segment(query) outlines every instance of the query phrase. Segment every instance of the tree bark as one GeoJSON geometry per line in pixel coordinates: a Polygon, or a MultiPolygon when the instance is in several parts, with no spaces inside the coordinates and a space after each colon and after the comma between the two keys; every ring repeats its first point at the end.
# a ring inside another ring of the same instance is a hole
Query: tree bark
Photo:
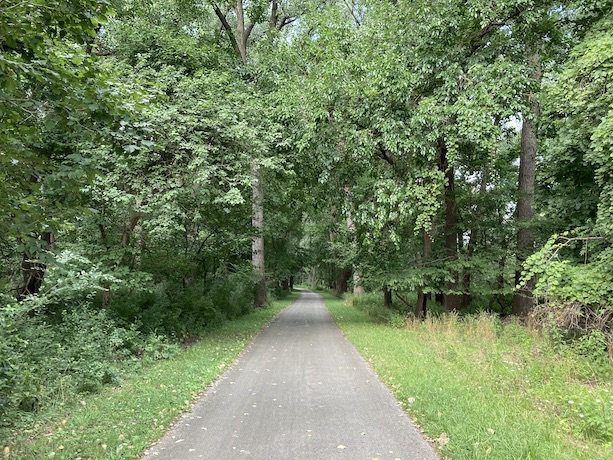
{"type": "Polygon", "coordinates": [[[383,288],[384,301],[384,305],[387,307],[391,307],[392,305],[392,292],[386,284],[383,288]]]}
{"type": "Polygon", "coordinates": [[[278,1],[276,0],[271,0],[271,6],[270,25],[270,29],[275,29],[277,28],[278,20],[278,1]]]}
{"type": "Polygon", "coordinates": [[[363,287],[362,280],[362,274],[358,267],[354,268],[353,277],[353,295],[359,297],[360,297],[364,296],[365,292],[364,285],[363,287]]]}
{"type": "MultiPolygon", "coordinates": [[[[535,131],[529,119],[525,118],[522,124],[522,133],[519,175],[519,194],[516,214],[518,227],[516,260],[520,266],[524,263],[528,255],[532,252],[534,244],[534,235],[529,223],[534,215],[533,204],[535,179],[537,140],[535,131]]],[[[518,316],[526,316],[531,310],[533,306],[533,297],[534,282],[532,279],[514,293],[512,313],[518,316]]],[[[521,277],[521,269],[517,269],[515,276],[515,284],[519,284],[521,277]]]]}
{"type": "Polygon", "coordinates": [[[265,271],[264,234],[264,208],[263,203],[264,195],[261,170],[254,160],[251,163],[252,187],[252,226],[255,232],[252,243],[252,264],[256,275],[258,279],[256,284],[255,303],[255,307],[261,307],[267,304],[266,280],[265,271]]]}
{"type": "MultiPolygon", "coordinates": [[[[423,252],[419,262],[422,266],[426,265],[431,255],[432,249],[432,241],[430,236],[428,232],[424,230],[423,239],[423,252]]],[[[425,318],[427,313],[427,302],[428,294],[424,293],[423,289],[418,290],[418,296],[416,308],[415,315],[421,318],[425,318]]]]}
{"type": "MultiPolygon", "coordinates": [[[[21,267],[23,282],[23,284],[17,288],[17,299],[22,300],[29,295],[37,294],[39,292],[43,282],[47,267],[45,263],[40,262],[35,254],[25,251],[23,254],[21,267]]],[[[41,236],[41,240],[45,242],[50,249],[54,247],[55,239],[53,232],[44,232],[41,236]]]]}
{"type": "Polygon", "coordinates": [[[247,59],[247,40],[248,36],[247,31],[245,27],[245,21],[243,5],[243,0],[237,0],[236,12],[237,22],[237,43],[240,56],[242,63],[246,65],[247,59]]]}
{"type": "Polygon", "coordinates": [[[343,269],[339,269],[336,274],[335,289],[337,295],[339,296],[346,292],[348,288],[348,280],[351,274],[349,270],[343,269]]]}
{"type": "MultiPolygon", "coordinates": [[[[263,205],[264,194],[261,170],[253,158],[250,165],[252,180],[252,194],[253,198],[252,209],[252,225],[255,233],[252,243],[252,265],[258,280],[256,284],[255,301],[255,307],[261,307],[267,303],[264,248],[264,209],[263,205]]],[[[247,64],[248,49],[248,40],[254,26],[255,22],[247,26],[245,20],[245,14],[243,0],[237,0],[235,8],[236,20],[236,30],[233,30],[225,15],[217,4],[213,2],[213,9],[220,21],[221,27],[225,30],[234,49],[243,65],[247,64]]],[[[274,8],[272,13],[276,14],[276,4],[274,8]]]]}
{"type": "MultiPolygon", "coordinates": [[[[516,256],[518,265],[521,266],[534,249],[534,235],[530,223],[534,216],[533,204],[535,185],[537,142],[537,133],[533,120],[537,119],[540,114],[540,108],[534,96],[530,94],[529,99],[532,104],[532,115],[524,114],[522,123],[519,174],[519,192],[516,213],[516,217],[518,229],[517,234],[517,247],[516,256]]],[[[534,304],[533,291],[535,283],[533,279],[515,292],[513,299],[512,314],[519,316],[526,316],[532,309],[534,304]]],[[[533,54],[529,59],[534,73],[533,78],[540,83],[541,79],[540,58],[538,54],[533,54]]],[[[521,278],[521,268],[516,271],[515,282],[517,286],[521,278]]]]}
{"type": "MultiPolygon", "coordinates": [[[[455,191],[455,169],[448,163],[447,152],[447,148],[443,140],[439,147],[439,167],[441,171],[445,173],[446,180],[444,196],[445,214],[444,234],[445,240],[445,249],[446,259],[450,264],[457,260],[458,241],[457,222],[457,213],[455,191]]],[[[462,296],[456,293],[459,288],[459,274],[456,269],[451,271],[452,280],[447,282],[447,290],[454,293],[446,293],[444,297],[444,303],[447,311],[459,311],[461,307],[462,296]]]]}
{"type": "Polygon", "coordinates": [[[308,274],[308,282],[311,289],[316,289],[317,285],[317,274],[316,269],[315,267],[311,267],[308,274]]]}

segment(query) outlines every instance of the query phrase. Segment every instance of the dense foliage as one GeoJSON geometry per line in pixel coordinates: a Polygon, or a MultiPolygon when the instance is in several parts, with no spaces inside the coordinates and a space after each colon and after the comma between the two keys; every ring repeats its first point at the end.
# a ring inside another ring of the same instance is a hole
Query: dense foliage
{"type": "Polygon", "coordinates": [[[285,1],[99,0],[52,2],[11,0],[0,3],[0,284],[2,291],[0,310],[0,423],[10,423],[17,412],[37,410],[67,391],[92,391],[121,377],[118,367],[145,357],[164,358],[172,352],[175,343],[248,312],[271,295],[281,295],[297,279],[357,293],[381,291],[381,303],[394,304],[398,315],[453,311],[528,315],[557,331],[558,341],[594,336],[593,346],[613,350],[613,193],[612,4],[611,0],[411,1],[285,1]]]}

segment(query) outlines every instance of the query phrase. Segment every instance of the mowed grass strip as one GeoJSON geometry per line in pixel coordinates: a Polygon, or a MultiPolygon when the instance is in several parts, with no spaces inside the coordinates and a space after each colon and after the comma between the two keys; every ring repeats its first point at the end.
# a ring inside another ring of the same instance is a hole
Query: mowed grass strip
{"type": "Polygon", "coordinates": [[[453,460],[474,459],[613,460],[613,448],[610,440],[606,439],[608,427],[613,429],[611,392],[613,388],[611,380],[585,380],[576,364],[547,350],[546,341],[528,333],[527,329],[516,324],[504,325],[491,316],[483,316],[464,321],[454,316],[424,321],[409,321],[401,328],[375,322],[367,314],[328,294],[324,294],[326,304],[342,331],[360,351],[442,455],[453,460]],[[594,431],[597,437],[574,435],[579,428],[588,433],[582,424],[587,416],[599,430],[594,431]],[[585,410],[592,402],[596,408],[594,414],[585,410]]]}
{"type": "Polygon", "coordinates": [[[299,298],[299,293],[293,293],[284,300],[275,302],[268,308],[258,310],[237,320],[224,323],[219,329],[212,331],[199,342],[183,349],[169,360],[156,362],[151,366],[126,377],[122,385],[118,387],[108,387],[98,394],[84,396],[62,412],[40,414],[40,418],[30,427],[11,434],[11,439],[3,441],[4,453],[11,459],[131,459],[137,457],[153,442],[159,439],[180,414],[190,409],[193,402],[239,355],[257,332],[280,311],[299,298]]]}

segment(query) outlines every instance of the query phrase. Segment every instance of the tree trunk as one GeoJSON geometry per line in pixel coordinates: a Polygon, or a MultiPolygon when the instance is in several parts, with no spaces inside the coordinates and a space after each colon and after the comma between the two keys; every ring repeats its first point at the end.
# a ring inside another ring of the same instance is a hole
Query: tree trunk
{"type": "MultiPolygon", "coordinates": [[[[445,248],[446,260],[450,263],[454,263],[457,259],[458,240],[457,225],[457,213],[455,193],[455,179],[454,175],[455,171],[453,167],[449,165],[447,155],[447,148],[443,140],[440,145],[439,150],[439,167],[441,171],[445,173],[446,180],[444,196],[445,214],[444,234],[445,238],[445,248]]],[[[444,303],[447,311],[460,311],[462,296],[456,293],[446,293],[444,297],[444,303]]],[[[452,280],[447,282],[447,290],[457,292],[459,289],[459,274],[456,269],[451,271],[452,280]]]]}
{"type": "Polygon", "coordinates": [[[276,0],[271,0],[271,9],[270,22],[270,26],[269,24],[270,29],[273,29],[277,27],[278,19],[278,1],[276,0]]]}
{"type": "Polygon", "coordinates": [[[386,284],[383,288],[384,301],[384,305],[387,307],[391,307],[392,305],[392,292],[386,284]]]}
{"type": "Polygon", "coordinates": [[[131,255],[128,250],[134,231],[138,223],[142,216],[142,212],[137,211],[131,218],[127,226],[126,225],[122,231],[121,242],[121,247],[124,251],[121,262],[122,265],[130,268],[134,268],[133,267],[135,260],[132,253],[131,255]]]}
{"type": "Polygon", "coordinates": [[[236,12],[237,22],[237,41],[238,49],[242,63],[246,65],[247,59],[247,45],[248,33],[245,27],[245,19],[243,5],[243,0],[237,0],[236,12]]]}
{"type": "MultiPolygon", "coordinates": [[[[421,288],[418,292],[417,304],[415,308],[415,315],[421,318],[425,318],[427,313],[427,304],[428,294],[424,293],[421,288]]],[[[424,230],[423,239],[423,253],[419,263],[423,266],[427,264],[432,252],[432,241],[430,236],[428,232],[424,230]]]]}
{"type": "MultiPolygon", "coordinates": [[[[533,206],[535,183],[537,144],[537,135],[533,120],[537,119],[540,114],[540,108],[532,93],[528,98],[532,103],[532,115],[524,114],[522,124],[519,175],[519,192],[516,213],[518,230],[517,235],[517,249],[516,253],[517,263],[521,266],[534,249],[534,235],[530,223],[534,216],[533,206]]],[[[530,280],[520,289],[515,292],[513,300],[512,314],[519,316],[525,316],[532,310],[534,302],[533,298],[534,280],[530,280]]],[[[540,58],[538,54],[533,54],[529,60],[534,72],[533,76],[540,84],[541,80],[540,58]]],[[[516,271],[515,280],[516,285],[520,283],[521,273],[521,268],[516,271]]]]}
{"type": "Polygon", "coordinates": [[[365,290],[361,280],[362,276],[361,271],[357,268],[354,269],[353,278],[353,295],[359,297],[360,297],[364,296],[365,292],[365,290]]]}
{"type": "MultiPolygon", "coordinates": [[[[522,124],[521,149],[519,175],[519,194],[516,213],[518,227],[517,238],[517,250],[516,254],[518,265],[522,265],[533,250],[534,242],[534,236],[529,224],[534,215],[534,211],[532,206],[534,195],[537,141],[536,133],[529,119],[525,118],[522,124]]],[[[534,281],[531,280],[520,289],[515,292],[513,299],[513,305],[512,314],[519,316],[526,316],[531,310],[533,306],[533,295],[534,281]]],[[[521,277],[521,269],[517,269],[515,276],[515,284],[519,284],[521,277]]]]}
{"type": "MultiPolygon", "coordinates": [[[[252,243],[252,262],[255,274],[258,278],[255,295],[255,304],[257,308],[267,304],[264,250],[264,216],[263,201],[264,195],[261,170],[253,158],[250,165],[252,180],[252,194],[253,198],[252,209],[252,224],[255,234],[252,243]]],[[[226,32],[231,43],[243,65],[247,64],[248,46],[248,40],[256,22],[246,26],[243,0],[237,0],[235,9],[236,19],[236,30],[233,29],[226,16],[217,4],[213,3],[213,9],[220,21],[222,27],[226,32]]]]}
{"type": "MultiPolygon", "coordinates": [[[[364,294],[364,288],[362,282],[362,273],[359,267],[354,264],[353,269],[353,295],[361,298],[364,294]]],[[[355,224],[353,220],[351,210],[347,208],[346,215],[346,223],[349,234],[353,240],[351,243],[354,254],[357,250],[357,243],[355,240],[355,224]]],[[[348,187],[346,187],[344,192],[348,195],[349,191],[348,187]]]]}
{"type": "Polygon", "coordinates": [[[289,279],[285,278],[286,279],[283,279],[281,283],[281,287],[282,291],[287,292],[291,291],[290,290],[290,283],[289,279]]]}
{"type": "MultiPolygon", "coordinates": [[[[26,250],[23,254],[21,267],[23,282],[23,284],[17,288],[17,299],[22,300],[29,295],[37,294],[40,290],[46,271],[46,264],[39,261],[36,255],[26,250]]],[[[41,240],[45,242],[50,249],[54,247],[55,238],[53,232],[44,232],[41,236],[41,240]]]]}
{"type": "Polygon", "coordinates": [[[258,279],[257,282],[255,298],[255,307],[261,307],[267,304],[264,247],[264,210],[263,203],[264,195],[261,171],[255,161],[251,161],[252,189],[252,225],[255,232],[252,243],[252,262],[254,271],[258,279]]]}
{"type": "Polygon", "coordinates": [[[351,274],[350,270],[344,269],[338,269],[336,277],[335,288],[336,294],[339,296],[348,291],[348,281],[351,274]]]}
{"type": "MultiPolygon", "coordinates": [[[[464,309],[468,307],[472,299],[471,293],[472,271],[470,266],[466,268],[465,267],[462,279],[462,289],[463,293],[461,297],[461,309],[464,309]]],[[[471,230],[468,245],[466,256],[467,261],[470,261],[473,255],[475,247],[475,230],[471,230]]]]}
{"type": "Polygon", "coordinates": [[[308,282],[311,289],[316,289],[317,283],[317,276],[316,269],[317,268],[313,267],[309,270],[308,278],[308,282]]]}

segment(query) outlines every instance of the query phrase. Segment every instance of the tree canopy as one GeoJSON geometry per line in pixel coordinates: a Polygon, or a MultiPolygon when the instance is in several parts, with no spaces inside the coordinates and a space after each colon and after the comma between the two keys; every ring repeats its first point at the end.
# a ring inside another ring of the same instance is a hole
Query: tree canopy
{"type": "MultiPolygon", "coordinates": [[[[595,324],[612,340],[613,262],[613,37],[611,0],[411,1],[260,0],[256,1],[132,0],[40,1],[6,0],[0,3],[0,272],[2,322],[11,320],[25,341],[34,341],[28,321],[64,326],[87,309],[107,327],[181,340],[266,303],[267,296],[281,296],[297,281],[353,293],[381,292],[381,301],[405,314],[493,311],[502,315],[573,311],[582,330],[595,324]]],[[[19,408],[45,376],[20,381],[20,361],[8,352],[16,339],[0,339],[0,366],[7,371],[0,408],[19,408]]]]}

